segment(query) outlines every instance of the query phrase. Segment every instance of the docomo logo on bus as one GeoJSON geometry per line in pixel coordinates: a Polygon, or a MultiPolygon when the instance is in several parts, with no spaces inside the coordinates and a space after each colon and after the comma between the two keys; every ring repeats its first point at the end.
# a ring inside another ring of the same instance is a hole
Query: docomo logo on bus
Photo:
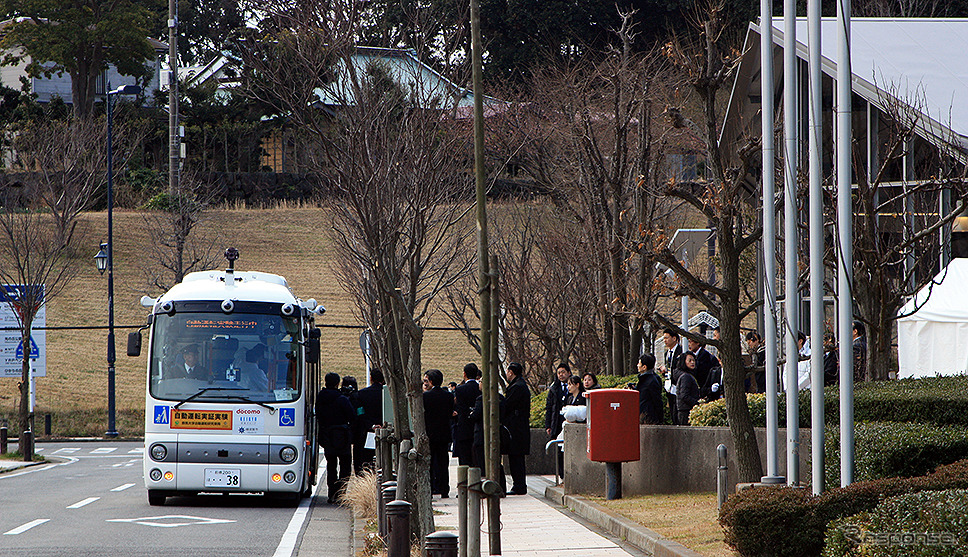
{"type": "Polygon", "coordinates": [[[261,409],[236,409],[236,414],[241,415],[261,414],[261,409]]]}

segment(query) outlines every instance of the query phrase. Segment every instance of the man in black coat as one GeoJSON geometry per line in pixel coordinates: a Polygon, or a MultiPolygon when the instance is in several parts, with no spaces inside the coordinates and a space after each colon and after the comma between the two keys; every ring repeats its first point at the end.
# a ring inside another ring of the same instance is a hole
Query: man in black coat
{"type": "Polygon", "coordinates": [[[704,344],[692,339],[688,339],[688,349],[695,354],[696,362],[696,368],[693,375],[700,387],[704,386],[707,382],[710,370],[719,365],[718,359],[707,350],[704,344]]]}
{"type": "Polygon", "coordinates": [[[474,433],[474,426],[470,416],[476,400],[481,393],[478,379],[480,371],[477,365],[469,362],[463,369],[464,381],[455,390],[455,403],[456,423],[454,429],[454,456],[458,458],[458,464],[472,466],[473,461],[472,452],[474,433]]]}
{"type": "Polygon", "coordinates": [[[442,387],[443,375],[439,370],[431,369],[424,374],[425,385],[429,384],[430,388],[423,393],[423,397],[425,424],[430,443],[430,472],[431,494],[439,494],[444,498],[449,496],[448,451],[451,441],[450,420],[454,411],[454,395],[442,387]]]}
{"type": "Polygon", "coordinates": [[[338,497],[350,473],[351,463],[351,431],[355,416],[353,408],[348,398],[339,392],[340,374],[331,372],[324,376],[324,388],[318,394],[315,405],[317,423],[320,440],[327,463],[328,502],[332,504],[338,502],[338,497]]]}
{"type": "Polygon", "coordinates": [[[375,456],[375,449],[368,449],[364,447],[367,434],[373,432],[373,427],[383,423],[382,411],[383,407],[383,392],[385,384],[385,379],[381,370],[373,367],[370,371],[370,385],[358,391],[358,399],[362,409],[362,413],[358,418],[357,432],[363,437],[354,441],[354,469],[357,474],[361,473],[364,468],[372,468],[375,456]]]}
{"type": "Polygon", "coordinates": [[[675,389],[679,378],[679,361],[683,353],[678,333],[673,328],[666,328],[663,332],[663,340],[665,348],[664,364],[660,365],[658,369],[670,383],[670,390],[666,393],[673,424],[677,424],[678,418],[676,407],[675,389]]]}
{"type": "Polygon", "coordinates": [[[661,424],[663,420],[664,407],[661,394],[663,389],[661,380],[658,375],[654,373],[655,357],[651,354],[644,354],[639,358],[638,369],[638,381],[634,388],[639,392],[639,410],[640,424],[661,424]]]}
{"type": "Polygon", "coordinates": [[[566,382],[571,373],[568,362],[561,362],[556,369],[556,380],[554,380],[548,390],[546,401],[545,418],[545,424],[546,432],[551,438],[556,438],[562,430],[564,418],[560,413],[568,393],[566,382]]]}
{"type": "Polygon", "coordinates": [[[530,451],[530,390],[523,377],[523,367],[520,363],[514,362],[509,364],[506,373],[508,384],[501,414],[502,424],[508,428],[510,435],[510,442],[507,448],[502,447],[502,453],[507,454],[512,482],[512,486],[508,493],[512,495],[527,495],[527,490],[525,466],[525,457],[530,451]]]}

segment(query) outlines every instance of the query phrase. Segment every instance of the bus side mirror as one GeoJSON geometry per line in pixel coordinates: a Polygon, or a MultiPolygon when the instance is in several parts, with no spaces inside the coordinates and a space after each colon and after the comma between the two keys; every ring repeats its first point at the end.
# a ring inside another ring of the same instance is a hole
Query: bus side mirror
{"type": "Polygon", "coordinates": [[[134,357],[140,356],[141,352],[142,336],[140,329],[139,331],[135,331],[128,334],[127,345],[127,356],[134,357]]]}
{"type": "Polygon", "coordinates": [[[306,362],[310,364],[316,364],[319,362],[320,354],[320,340],[321,334],[318,328],[310,329],[308,341],[306,347],[306,362]]]}

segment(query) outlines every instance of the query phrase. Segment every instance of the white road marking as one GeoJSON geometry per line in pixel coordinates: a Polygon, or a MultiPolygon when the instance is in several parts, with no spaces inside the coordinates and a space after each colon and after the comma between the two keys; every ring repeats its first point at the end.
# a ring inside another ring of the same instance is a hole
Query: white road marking
{"type": "Polygon", "coordinates": [[[23,525],[8,531],[2,535],[15,535],[20,534],[34,527],[46,523],[51,519],[37,519],[23,525]]]}
{"type": "Polygon", "coordinates": [[[4,480],[23,475],[48,470],[58,466],[62,466],[72,464],[78,461],[78,458],[74,457],[63,457],[67,459],[65,462],[53,463],[42,466],[33,466],[20,471],[0,474],[0,480],[4,480]]]}
{"type": "Polygon", "coordinates": [[[135,459],[120,463],[113,464],[112,467],[118,468],[119,467],[130,467],[136,465],[140,465],[143,461],[143,459],[135,459]]]}
{"type": "Polygon", "coordinates": [[[108,519],[107,522],[131,523],[149,526],[168,528],[183,526],[233,523],[237,521],[233,520],[205,518],[185,515],[164,515],[166,516],[148,517],[144,517],[129,519],[108,519]],[[172,522],[162,522],[170,520],[172,522]]]}
{"type": "Polygon", "coordinates": [[[128,454],[144,454],[144,449],[143,447],[139,447],[128,451],[128,454]]]}
{"type": "Polygon", "coordinates": [[[90,497],[71,505],[65,508],[70,509],[77,509],[83,507],[100,499],[100,497],[90,497]]]}
{"type": "Polygon", "coordinates": [[[129,484],[124,484],[110,490],[112,492],[120,492],[125,490],[136,485],[133,483],[127,483],[129,484]]]}
{"type": "Polygon", "coordinates": [[[69,448],[65,447],[57,450],[52,453],[53,454],[72,454],[82,449],[78,448],[80,447],[74,448],[69,448]]]}
{"type": "Polygon", "coordinates": [[[113,452],[117,450],[117,447],[101,447],[96,449],[95,449],[89,454],[108,454],[113,452]]]}
{"type": "Polygon", "coordinates": [[[299,534],[307,518],[313,500],[316,496],[323,482],[318,480],[316,485],[312,492],[312,496],[302,500],[294,513],[286,530],[283,535],[279,545],[275,551],[272,557],[291,557],[294,553],[299,534]]]}

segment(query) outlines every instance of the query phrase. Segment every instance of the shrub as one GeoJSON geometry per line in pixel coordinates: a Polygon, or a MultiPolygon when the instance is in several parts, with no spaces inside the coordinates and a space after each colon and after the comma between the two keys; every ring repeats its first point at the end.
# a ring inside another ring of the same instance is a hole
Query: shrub
{"type": "MultiPolygon", "coordinates": [[[[904,379],[902,380],[859,383],[855,385],[854,410],[855,422],[914,422],[941,425],[958,425],[968,427],[968,375],[904,379]]],[[[690,425],[719,426],[728,425],[725,416],[725,401],[722,399],[703,405],[704,409],[697,414],[697,423],[690,414],[690,425]]],[[[824,404],[825,424],[839,424],[839,387],[835,385],[824,388],[824,404]]],[[[765,427],[765,398],[748,398],[754,426],[765,427]]],[[[810,427],[810,390],[799,392],[799,423],[801,427],[810,427]]],[[[782,427],[786,420],[786,393],[780,393],[778,401],[779,421],[782,427]]]]}
{"type": "Polygon", "coordinates": [[[779,487],[766,487],[747,490],[730,497],[721,510],[719,520],[725,531],[725,541],[742,555],[749,557],[771,555],[778,557],[813,557],[820,554],[827,525],[838,519],[873,510],[884,498],[925,491],[951,489],[968,489],[968,459],[939,468],[929,475],[912,478],[892,478],[858,482],[846,487],[832,489],[816,497],[801,488],[779,487]]]}
{"type": "Polygon", "coordinates": [[[964,536],[968,526],[968,490],[946,490],[914,493],[887,498],[872,510],[833,521],[827,529],[825,545],[823,552],[824,557],[844,557],[858,555],[873,557],[885,557],[899,555],[933,557],[954,557],[968,554],[968,542],[964,536]]]}
{"type": "MultiPolygon", "coordinates": [[[[957,426],[937,426],[929,424],[905,423],[857,423],[855,427],[855,479],[859,481],[891,477],[912,477],[926,474],[940,465],[951,463],[968,457],[968,428],[957,426]]],[[[825,436],[825,474],[827,486],[838,485],[840,476],[840,434],[838,426],[828,427],[825,436]]]]}

